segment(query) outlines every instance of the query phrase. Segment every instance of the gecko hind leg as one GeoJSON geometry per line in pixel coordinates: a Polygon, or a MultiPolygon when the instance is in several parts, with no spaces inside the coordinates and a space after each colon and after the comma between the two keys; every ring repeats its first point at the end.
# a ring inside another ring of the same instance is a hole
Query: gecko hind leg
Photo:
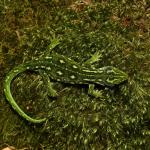
{"type": "Polygon", "coordinates": [[[47,86],[47,92],[48,96],[53,97],[59,96],[58,95],[57,93],[56,90],[53,89],[52,84],[50,81],[50,79],[46,72],[43,70],[38,70],[40,75],[41,75],[43,79],[43,83],[47,86]]]}

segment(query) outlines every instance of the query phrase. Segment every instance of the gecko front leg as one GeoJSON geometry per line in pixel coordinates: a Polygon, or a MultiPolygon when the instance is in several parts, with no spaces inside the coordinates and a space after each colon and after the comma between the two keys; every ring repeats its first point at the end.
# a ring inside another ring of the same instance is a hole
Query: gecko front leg
{"type": "Polygon", "coordinates": [[[93,84],[89,84],[88,93],[88,94],[97,98],[102,97],[103,92],[101,91],[103,90],[96,90],[94,89],[95,85],[93,84]]]}
{"type": "Polygon", "coordinates": [[[82,66],[87,66],[91,65],[96,62],[100,60],[101,60],[102,56],[102,54],[101,53],[97,51],[97,52],[94,53],[91,57],[92,58],[90,58],[82,64],[84,65],[82,66]]]}

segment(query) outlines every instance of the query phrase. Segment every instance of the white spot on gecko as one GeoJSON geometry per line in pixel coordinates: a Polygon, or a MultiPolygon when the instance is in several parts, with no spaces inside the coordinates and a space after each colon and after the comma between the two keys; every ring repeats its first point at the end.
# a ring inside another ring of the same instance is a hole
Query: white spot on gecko
{"type": "Polygon", "coordinates": [[[40,67],[44,69],[45,67],[46,66],[42,66],[40,67]]]}
{"type": "Polygon", "coordinates": [[[73,75],[70,76],[71,79],[75,79],[76,77],[73,75]]]}
{"type": "Polygon", "coordinates": [[[64,74],[60,71],[55,72],[59,75],[60,75],[64,74]]]}
{"type": "Polygon", "coordinates": [[[44,58],[48,59],[52,59],[52,57],[47,56],[44,58]]]}
{"type": "Polygon", "coordinates": [[[99,82],[102,82],[102,79],[98,79],[99,82]]]}
{"type": "Polygon", "coordinates": [[[63,60],[59,60],[61,64],[64,64],[66,62],[63,60]]]}
{"type": "Polygon", "coordinates": [[[71,66],[75,69],[79,68],[75,65],[71,66]]]}
{"type": "Polygon", "coordinates": [[[15,73],[19,71],[17,70],[12,71],[15,73]]]}
{"type": "Polygon", "coordinates": [[[47,70],[51,70],[51,68],[50,67],[46,67],[47,70]]]}
{"type": "Polygon", "coordinates": [[[89,81],[89,79],[82,79],[85,81],[89,81]]]}

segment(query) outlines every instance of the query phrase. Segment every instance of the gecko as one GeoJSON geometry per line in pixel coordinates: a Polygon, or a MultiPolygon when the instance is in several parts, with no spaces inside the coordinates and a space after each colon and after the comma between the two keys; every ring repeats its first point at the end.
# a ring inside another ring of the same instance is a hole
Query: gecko
{"type": "Polygon", "coordinates": [[[53,89],[50,83],[50,79],[54,80],[57,82],[68,83],[73,85],[76,84],[84,84],[89,85],[89,88],[88,93],[94,95],[94,88],[95,84],[111,87],[115,85],[117,85],[123,82],[128,79],[128,75],[124,72],[117,68],[112,66],[105,66],[97,69],[88,67],[83,65],[83,66],[71,59],[65,56],[61,55],[57,53],[53,53],[49,56],[47,56],[26,62],[15,67],[6,75],[4,82],[4,93],[7,100],[15,111],[22,117],[28,121],[32,123],[41,123],[47,120],[44,118],[39,119],[33,118],[26,114],[18,105],[14,99],[11,93],[10,87],[12,82],[19,74],[24,72],[27,70],[31,70],[36,71],[40,70],[44,71],[44,74],[48,76],[49,80],[47,81],[49,84],[49,88],[52,96],[57,96],[57,92],[53,89]]]}

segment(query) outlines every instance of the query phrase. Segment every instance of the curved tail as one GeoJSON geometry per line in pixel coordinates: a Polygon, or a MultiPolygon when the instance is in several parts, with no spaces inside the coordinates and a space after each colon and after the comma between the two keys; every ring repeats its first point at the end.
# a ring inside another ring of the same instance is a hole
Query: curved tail
{"type": "Polygon", "coordinates": [[[7,75],[4,82],[4,91],[6,98],[16,112],[22,117],[28,121],[34,123],[40,123],[46,120],[46,118],[40,119],[36,119],[32,118],[25,113],[18,105],[15,101],[13,97],[12,96],[10,88],[12,80],[19,74],[27,70],[28,68],[29,70],[28,65],[29,64],[22,64],[24,65],[20,65],[11,70],[7,75]]]}

